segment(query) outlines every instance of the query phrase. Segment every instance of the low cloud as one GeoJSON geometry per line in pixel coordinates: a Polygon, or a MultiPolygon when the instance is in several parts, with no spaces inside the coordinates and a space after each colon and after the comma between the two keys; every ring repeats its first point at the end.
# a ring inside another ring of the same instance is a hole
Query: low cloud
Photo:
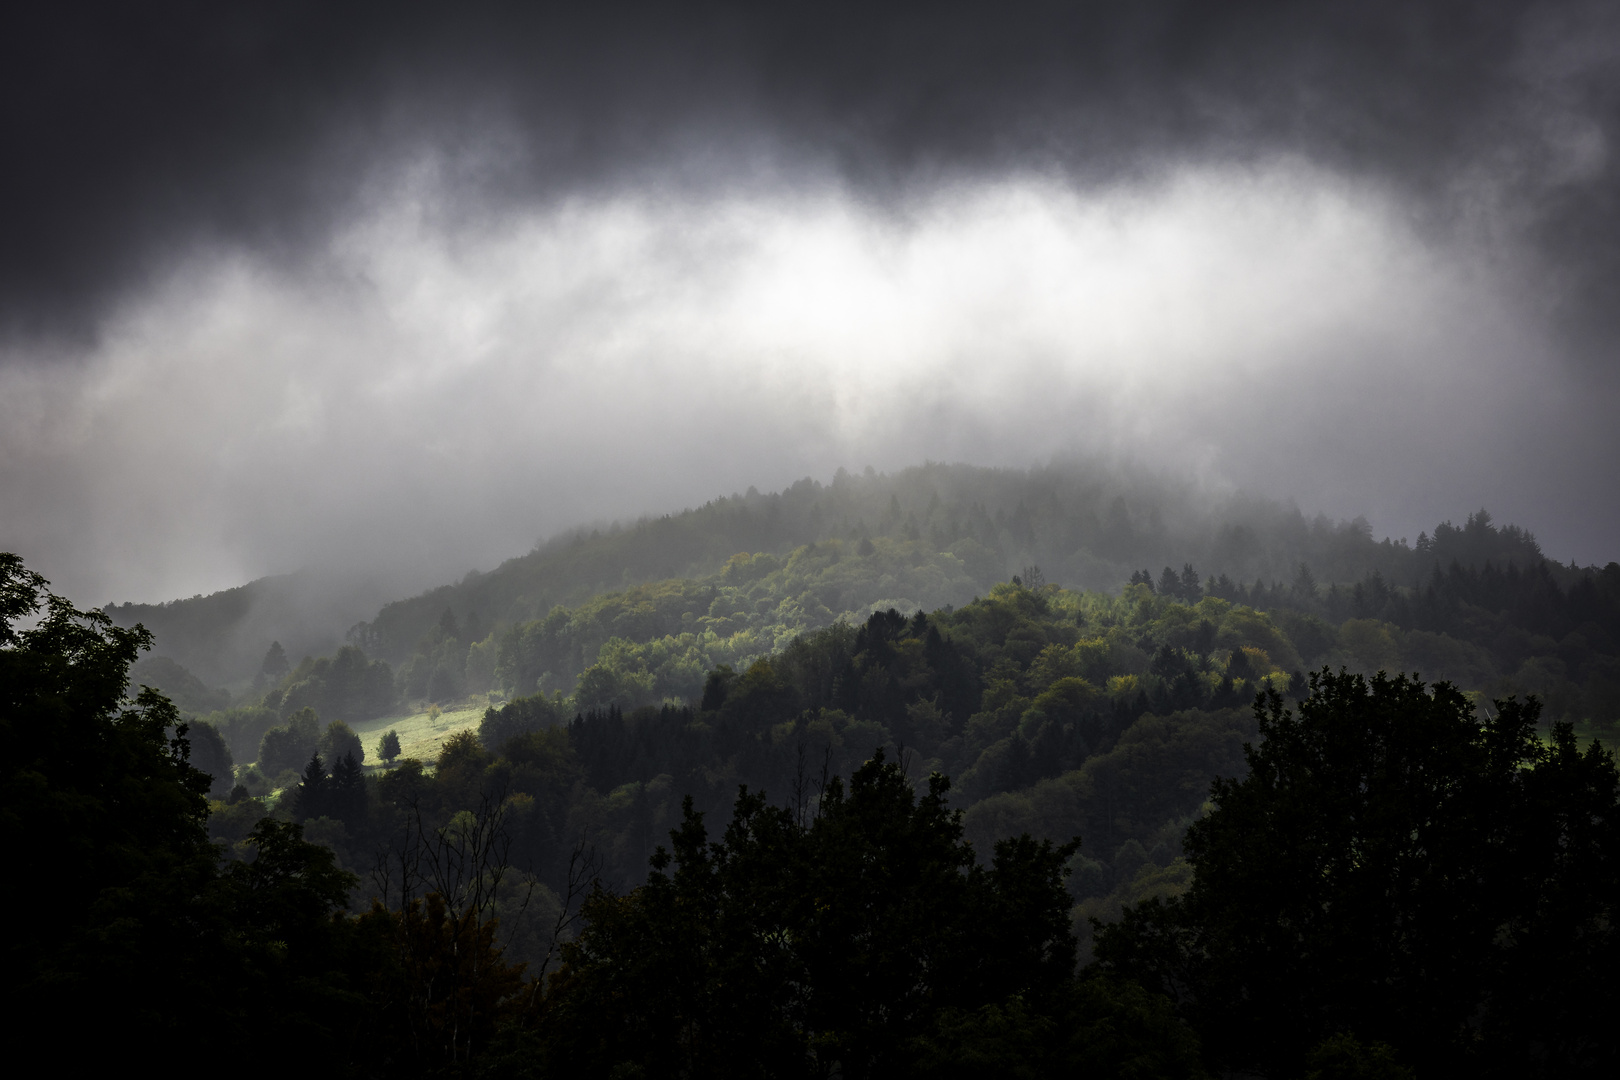
{"type": "Polygon", "coordinates": [[[1360,513],[1397,537],[1480,506],[1536,529],[1553,555],[1585,561],[1612,558],[1614,484],[1615,438],[1601,420],[1607,375],[1569,376],[1556,352],[1547,294],[1475,229],[1430,230],[1390,190],[1282,156],[1249,164],[1168,168],[1152,179],[1088,186],[1038,171],[934,183],[876,203],[829,173],[793,184],[663,187],[652,178],[599,192],[470,212],[449,195],[441,163],[428,156],[376,188],[368,209],[291,266],[239,246],[200,249],[110,311],[76,363],[0,365],[0,539],[84,602],[183,596],[306,565],[365,566],[427,583],[522,552],[539,537],[582,521],[675,510],[726,492],[871,464],[883,470],[931,459],[1022,465],[1074,452],[1124,458],[1348,517],[1360,513]]]}

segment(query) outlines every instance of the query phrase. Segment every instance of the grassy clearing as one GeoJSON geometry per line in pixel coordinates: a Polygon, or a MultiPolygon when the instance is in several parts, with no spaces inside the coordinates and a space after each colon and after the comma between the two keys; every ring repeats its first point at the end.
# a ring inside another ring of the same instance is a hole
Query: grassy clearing
{"type": "Polygon", "coordinates": [[[401,744],[401,758],[416,758],[430,764],[436,759],[444,742],[461,730],[476,729],[488,705],[481,696],[467,702],[454,704],[434,718],[428,710],[398,714],[350,724],[363,741],[368,766],[380,767],[381,763],[376,751],[376,745],[382,734],[391,729],[397,733],[401,744]]]}

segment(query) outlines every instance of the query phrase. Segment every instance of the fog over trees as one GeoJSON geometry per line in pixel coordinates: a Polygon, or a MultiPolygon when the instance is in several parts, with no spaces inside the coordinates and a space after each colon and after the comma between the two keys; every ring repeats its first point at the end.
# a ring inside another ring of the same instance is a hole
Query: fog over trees
{"type": "Polygon", "coordinates": [[[11,844],[3,1006],[17,1040],[51,1071],[503,1077],[1610,1077],[1617,1074],[1620,671],[1620,307],[1620,14],[1603,2],[842,4],[183,3],[39,5],[12,13],[0,42],[0,216],[0,816],[11,844]]]}

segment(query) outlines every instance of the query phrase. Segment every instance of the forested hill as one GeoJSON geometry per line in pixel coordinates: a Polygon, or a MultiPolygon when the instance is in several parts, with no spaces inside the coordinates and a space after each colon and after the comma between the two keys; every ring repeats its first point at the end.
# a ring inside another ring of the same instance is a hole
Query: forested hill
{"type": "MultiPolygon", "coordinates": [[[[8,1014],[42,1031],[91,1009],[120,1061],[152,1059],[203,1072],[219,1061],[251,1061],[269,1032],[291,1032],[324,1074],[374,1076],[1208,1076],[1614,1076],[1620,1055],[1610,1018],[1619,968],[1620,780],[1612,754],[1522,699],[1477,708],[1452,686],[1297,669],[1323,619],[1201,596],[1175,574],[1106,594],[1009,581],[956,608],[836,622],[748,665],[710,669],[696,701],[576,710],[562,697],[532,694],[489,708],[425,760],[386,734],[374,745],[389,767],[365,769],[365,743],[328,710],[375,675],[388,695],[388,665],[347,646],[335,659],[303,663],[273,695],[295,711],[261,737],[259,765],[233,771],[222,732],[148,689],[132,702],[123,687],[148,636],[51,596],[15,555],[0,554],[0,815],[15,823],[20,860],[60,892],[6,948],[8,1014]],[[261,781],[271,759],[305,765],[270,792],[261,781]]],[[[1553,598],[1543,573],[1457,571],[1390,601],[1466,633],[1496,618],[1467,598],[1541,596],[1547,626],[1585,618],[1562,639],[1527,640],[1568,655],[1572,679],[1614,674],[1612,630],[1620,620],[1620,565],[1553,598]]],[[[1326,646],[1330,668],[1370,644],[1471,649],[1476,641],[1350,618],[1326,646]]],[[[734,580],[770,554],[728,562],[734,580]]]]}
{"type": "MultiPolygon", "coordinates": [[[[1436,564],[1538,566],[1544,559],[1531,534],[1512,526],[1497,530],[1483,511],[1461,527],[1441,525],[1433,537],[1375,541],[1368,522],[1307,518],[1293,505],[1242,495],[1214,496],[1194,485],[1143,472],[1070,463],[1025,471],[930,463],[891,474],[838,472],[828,485],[807,478],[778,493],[732,495],[682,513],[599,531],[567,534],[490,572],[384,607],[357,638],[371,654],[396,664],[406,660],[449,610],[467,638],[477,638],[495,626],[542,618],[556,605],[578,606],[590,597],[640,583],[714,575],[735,552],[785,555],[804,545],[835,539],[852,543],[883,537],[912,542],[928,554],[948,552],[961,559],[965,575],[952,591],[915,599],[924,607],[964,602],[1031,564],[1041,566],[1048,580],[1068,587],[1116,591],[1141,569],[1194,564],[1204,573],[1250,584],[1256,579],[1292,585],[1304,563],[1319,584],[1352,583],[1378,572],[1389,584],[1420,586],[1436,564]]],[[[849,597],[845,608],[869,607],[887,596],[849,597]]],[[[1555,566],[1560,580],[1573,575],[1555,566]]]]}
{"type": "Polygon", "coordinates": [[[1252,598],[1256,580],[1273,593],[1352,585],[1375,574],[1388,586],[1422,588],[1436,567],[1542,567],[1564,589],[1580,576],[1544,559],[1532,535],[1516,527],[1496,528],[1482,510],[1461,526],[1442,524],[1432,537],[1375,540],[1368,522],[1308,518],[1290,504],[1239,494],[1216,496],[1194,484],[1126,468],[1070,462],[1025,471],[930,463],[891,474],[840,472],[827,484],[806,478],[780,492],[736,494],[675,515],[563,535],[487,572],[384,606],[374,587],[337,582],[333,587],[294,589],[295,579],[268,579],[236,590],[159,605],[119,605],[105,609],[120,626],[141,622],[156,634],[158,653],[173,658],[211,685],[251,679],[272,640],[280,640],[291,658],[330,651],[345,633],[374,659],[402,665],[450,619],[463,643],[546,616],[559,604],[576,609],[601,595],[648,583],[711,578],[739,551],[784,558],[803,546],[838,539],[852,556],[876,541],[917,554],[902,568],[914,575],[948,554],[955,561],[935,588],[909,591],[880,573],[829,606],[829,618],[889,601],[927,608],[965,602],[1032,564],[1063,586],[1115,591],[1140,572],[1194,566],[1224,594],[1242,586],[1252,598]]]}
{"type": "Polygon", "coordinates": [[[157,654],[178,663],[211,687],[241,681],[255,674],[271,641],[278,641],[294,657],[328,654],[344,643],[346,631],[402,591],[398,583],[380,575],[308,570],[257,579],[244,585],[211,594],[153,604],[109,604],[103,609],[121,628],[142,625],[154,633],[157,654]]]}

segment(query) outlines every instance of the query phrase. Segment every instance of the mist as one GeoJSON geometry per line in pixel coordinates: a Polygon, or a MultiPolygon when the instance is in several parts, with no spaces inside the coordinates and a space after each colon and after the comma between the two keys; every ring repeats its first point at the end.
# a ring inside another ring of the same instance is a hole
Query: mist
{"type": "MultiPolygon", "coordinates": [[[[1283,17],[1235,54],[1242,26],[1102,25],[1096,46],[1034,46],[1031,28],[1007,29],[976,54],[971,19],[941,15],[935,50],[778,48],[795,27],[697,20],[663,49],[654,26],[618,37],[601,26],[564,27],[540,55],[578,35],[583,59],[532,77],[478,32],[435,49],[431,25],[361,48],[343,30],[310,63],[342,79],[249,73],[281,91],[293,120],[267,126],[251,108],[238,136],[198,107],[155,129],[122,193],[79,155],[62,159],[77,198],[39,208],[63,240],[34,279],[8,261],[4,304],[11,325],[0,374],[0,548],[15,550],[79,602],[161,601],[316,565],[423,587],[499,561],[577,523],[670,512],[736,490],[935,460],[1023,466],[1071,455],[1100,456],[1282,499],[1401,538],[1480,507],[1534,529],[1550,557],[1587,563],[1615,558],[1617,441],[1605,239],[1615,227],[1597,194],[1612,177],[1613,34],[1586,8],[1561,20],[1533,7],[1438,38],[1423,18],[1340,46],[1333,19],[1307,25],[1283,17]],[[197,200],[150,198],[151,186],[172,177],[197,200]],[[412,58],[441,57],[413,82],[398,79],[412,58]],[[79,220],[105,223],[99,247],[79,220]]],[[[19,185],[52,170],[32,159],[19,185]]]]}

